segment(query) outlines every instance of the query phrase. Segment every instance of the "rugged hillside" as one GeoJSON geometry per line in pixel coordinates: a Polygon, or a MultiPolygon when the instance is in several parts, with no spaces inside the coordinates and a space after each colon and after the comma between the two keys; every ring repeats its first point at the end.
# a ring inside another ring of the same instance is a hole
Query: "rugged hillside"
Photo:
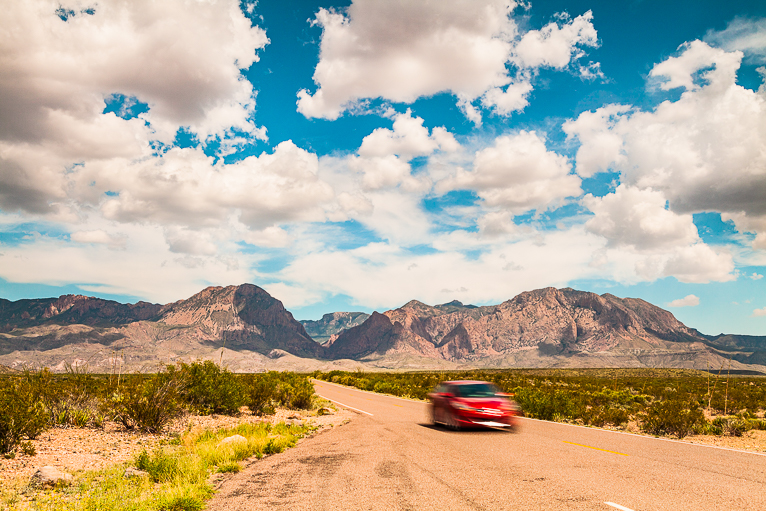
{"type": "Polygon", "coordinates": [[[371,315],[361,312],[336,312],[326,314],[319,320],[301,320],[300,322],[312,339],[321,344],[325,344],[342,331],[362,324],[371,315]]]}
{"type": "Polygon", "coordinates": [[[162,305],[140,302],[133,304],[123,304],[113,301],[79,295],[64,295],[58,298],[32,299],[13,301],[0,299],[0,332],[8,332],[14,329],[53,324],[61,325],[78,324],[106,327],[125,324],[137,321],[153,319],[159,314],[162,305]]]}
{"type": "Polygon", "coordinates": [[[499,305],[482,307],[464,306],[458,302],[433,307],[414,300],[398,309],[375,315],[359,326],[341,333],[328,347],[328,356],[369,360],[401,357],[405,354],[456,362],[489,365],[592,365],[665,365],[683,367],[695,364],[704,366],[706,359],[715,365],[724,355],[703,336],[679,322],[671,313],[638,299],[621,299],[609,294],[601,295],[569,289],[547,288],[523,293],[499,305]]]}
{"type": "Polygon", "coordinates": [[[214,344],[227,345],[231,348],[238,348],[267,353],[274,349],[279,349],[300,356],[318,357],[322,355],[322,349],[312,340],[303,327],[284,307],[280,301],[272,297],[264,290],[252,284],[246,284],[239,286],[217,287],[209,287],[188,299],[167,305],[161,309],[158,322],[166,325],[191,327],[196,336],[214,344]]]}
{"type": "Polygon", "coordinates": [[[127,304],[69,294],[56,299],[0,301],[0,364],[14,368],[39,364],[62,370],[69,364],[87,364],[92,371],[153,370],[159,364],[195,358],[216,358],[236,370],[252,372],[267,369],[327,370],[337,368],[453,369],[463,367],[677,367],[717,369],[732,362],[732,369],[766,370],[766,337],[727,335],[705,336],[679,322],[672,314],[642,300],[563,289],[549,288],[526,292],[498,305],[477,307],[455,301],[434,306],[415,301],[381,314],[339,313],[325,315],[319,322],[308,322],[313,332],[329,334],[324,345],[315,342],[279,301],[254,284],[207,288],[188,299],[165,305],[143,303],[127,304]]]}
{"type": "Polygon", "coordinates": [[[305,357],[321,357],[324,349],[313,341],[281,303],[257,286],[247,284],[240,286],[210,287],[188,299],[163,306],[143,303],[125,305],[98,299],[67,295],[56,299],[3,302],[2,317],[7,328],[0,335],[0,364],[16,367],[27,365],[45,365],[62,369],[68,363],[87,363],[93,371],[110,371],[116,367],[145,368],[175,360],[211,356],[224,350],[230,357],[250,359],[250,368],[245,363],[241,370],[257,370],[263,368],[268,355],[274,351],[305,357]]]}

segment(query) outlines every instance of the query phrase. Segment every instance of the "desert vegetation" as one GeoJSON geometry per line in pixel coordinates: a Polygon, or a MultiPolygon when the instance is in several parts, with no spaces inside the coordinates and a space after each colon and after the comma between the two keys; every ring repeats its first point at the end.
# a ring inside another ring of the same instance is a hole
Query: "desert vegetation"
{"type": "Polygon", "coordinates": [[[334,371],[312,373],[315,378],[371,391],[416,399],[427,399],[427,395],[440,381],[470,379],[492,381],[505,392],[513,394],[526,416],[540,419],[622,429],[631,423],[640,430],[649,434],[682,437],[692,434],[740,436],[752,429],[766,430],[766,378],[752,377],[730,377],[725,369],[712,374],[689,370],[671,369],[542,369],[538,370],[482,370],[447,372],[375,373],[334,371]]]}
{"type": "MultiPolygon", "coordinates": [[[[199,361],[159,367],[157,372],[145,374],[91,374],[81,368],[69,367],[65,374],[55,374],[47,369],[27,370],[19,374],[0,376],[0,456],[13,459],[20,451],[27,456],[35,456],[32,440],[51,428],[103,428],[107,422],[120,424],[123,429],[152,434],[164,433],[171,422],[183,415],[270,415],[278,408],[307,409],[317,406],[323,411],[307,375],[273,372],[254,374],[235,374],[211,361],[199,361]]],[[[310,430],[311,426],[262,423],[251,423],[219,431],[190,431],[174,436],[163,435],[160,447],[136,455],[131,464],[142,475],[125,478],[125,464],[119,464],[107,469],[77,474],[73,485],[40,494],[20,508],[14,493],[0,492],[8,509],[22,509],[185,510],[200,509],[213,490],[207,479],[212,473],[237,472],[243,459],[282,451],[310,430]],[[222,446],[219,441],[233,434],[245,438],[233,444],[222,446]]]]}

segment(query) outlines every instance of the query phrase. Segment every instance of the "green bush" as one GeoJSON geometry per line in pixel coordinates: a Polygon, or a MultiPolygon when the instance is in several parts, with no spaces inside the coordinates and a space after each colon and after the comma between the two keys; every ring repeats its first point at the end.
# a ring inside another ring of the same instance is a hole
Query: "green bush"
{"type": "Polygon", "coordinates": [[[138,429],[145,432],[158,433],[172,420],[180,414],[182,410],[178,398],[178,381],[173,373],[162,372],[155,375],[144,377],[140,375],[133,375],[125,380],[122,386],[112,397],[112,405],[117,419],[128,429],[138,429]]]}
{"type": "Polygon", "coordinates": [[[275,410],[274,405],[275,387],[271,381],[264,375],[247,375],[243,377],[245,389],[245,402],[252,414],[257,415],[268,415],[273,414],[275,410]]]}
{"type": "Polygon", "coordinates": [[[190,411],[203,415],[209,415],[214,413],[230,415],[237,414],[246,401],[245,390],[239,378],[228,370],[219,366],[210,360],[198,361],[187,364],[182,362],[175,366],[168,366],[168,372],[177,374],[179,382],[179,399],[186,404],[190,411]]]}
{"type": "Polygon", "coordinates": [[[266,373],[247,375],[243,377],[247,406],[253,414],[260,415],[274,413],[275,406],[282,406],[294,409],[308,409],[312,407],[314,395],[313,385],[307,376],[294,373],[270,371],[266,373]]]}
{"type": "Polygon", "coordinates": [[[9,454],[15,451],[23,439],[34,439],[47,428],[48,418],[44,405],[40,400],[35,398],[34,390],[24,378],[5,378],[0,381],[0,454],[9,454]]]}
{"type": "Polygon", "coordinates": [[[685,437],[706,422],[701,409],[694,402],[685,402],[679,399],[668,399],[652,403],[646,413],[641,428],[646,432],[657,435],[664,434],[674,435],[680,438],[685,437]]]}

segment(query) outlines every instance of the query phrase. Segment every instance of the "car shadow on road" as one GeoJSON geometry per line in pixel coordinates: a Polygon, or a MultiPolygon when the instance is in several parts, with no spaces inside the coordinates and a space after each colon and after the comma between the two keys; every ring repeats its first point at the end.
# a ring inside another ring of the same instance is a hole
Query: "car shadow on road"
{"type": "Polygon", "coordinates": [[[463,428],[459,430],[453,430],[441,424],[436,425],[431,423],[418,423],[417,425],[424,428],[444,433],[451,434],[472,433],[506,435],[510,433],[518,433],[518,427],[512,428],[489,428],[485,427],[463,428]]]}

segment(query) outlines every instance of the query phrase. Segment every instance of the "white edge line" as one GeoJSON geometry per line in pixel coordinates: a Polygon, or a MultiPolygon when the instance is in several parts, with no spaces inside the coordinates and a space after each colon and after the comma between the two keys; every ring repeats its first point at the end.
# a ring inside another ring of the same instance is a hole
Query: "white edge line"
{"type": "Polygon", "coordinates": [[[320,398],[326,399],[341,406],[372,416],[373,416],[373,414],[369,412],[350,406],[342,403],[333,399],[317,394],[320,398]]]}
{"type": "Polygon", "coordinates": [[[622,511],[633,511],[631,509],[615,503],[609,502],[604,502],[604,504],[615,508],[622,511]]]}
{"type": "MultiPolygon", "coordinates": [[[[544,420],[521,416],[517,416],[518,419],[550,423],[559,425],[586,429],[591,431],[595,431],[619,434],[632,436],[649,440],[658,440],[692,446],[703,447],[761,456],[766,456],[766,453],[745,450],[720,446],[696,443],[673,439],[612,430],[591,427],[574,424],[544,420]]],[[[322,380],[317,380],[312,378],[312,380],[321,383],[332,385],[346,389],[405,401],[411,403],[420,403],[426,405],[430,404],[428,402],[411,399],[403,398],[396,396],[369,391],[322,380]]]]}
{"type": "Polygon", "coordinates": [[[516,417],[525,420],[541,422],[584,429],[596,432],[604,432],[632,436],[649,440],[656,440],[681,444],[690,446],[710,448],[760,456],[766,456],[766,453],[745,450],[720,446],[697,443],[674,439],[644,435],[622,431],[617,431],[561,422],[549,421],[527,417],[516,417]]]}

